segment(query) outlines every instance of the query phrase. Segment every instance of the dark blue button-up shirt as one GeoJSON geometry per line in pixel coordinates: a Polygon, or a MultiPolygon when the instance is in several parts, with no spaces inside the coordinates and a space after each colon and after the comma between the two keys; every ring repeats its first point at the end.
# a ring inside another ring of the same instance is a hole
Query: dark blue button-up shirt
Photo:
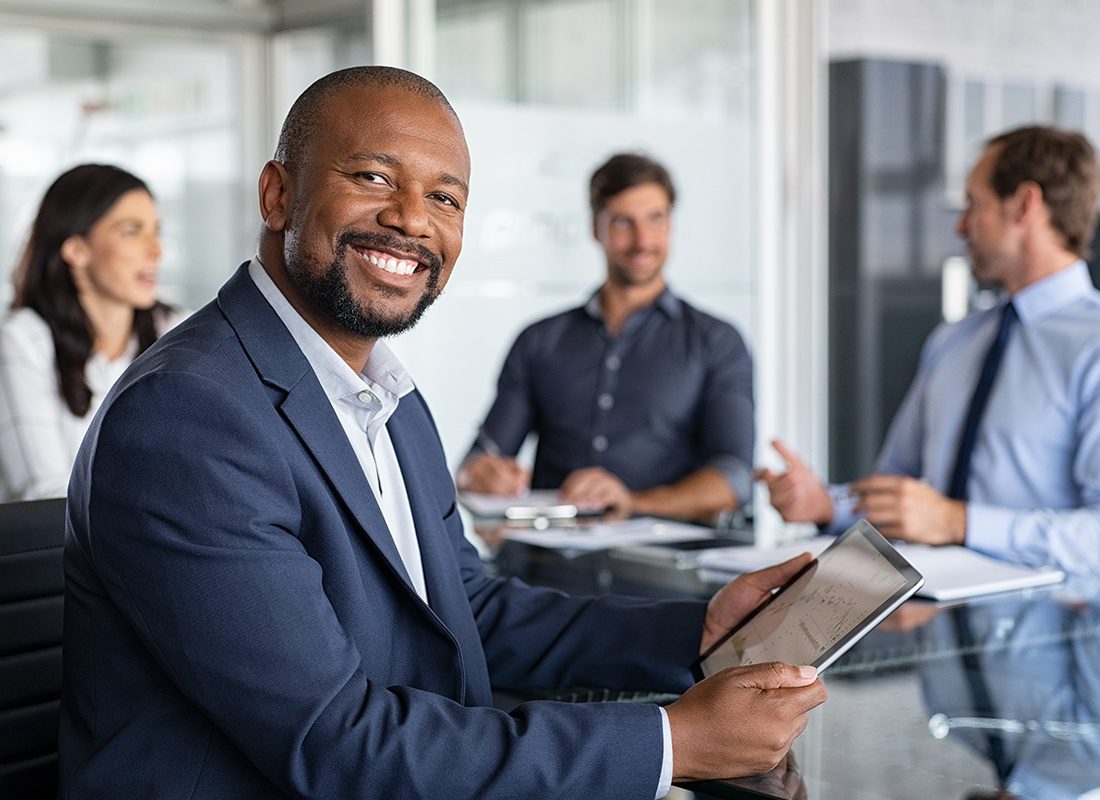
{"type": "Polygon", "coordinates": [[[534,323],[520,334],[505,361],[498,384],[498,393],[482,429],[504,455],[514,455],[530,432],[539,436],[531,485],[535,488],[557,488],[573,470],[599,465],[617,476],[631,491],[670,484],[707,465],[724,473],[741,503],[750,498],[754,429],[751,357],[737,329],[693,307],[665,290],[652,305],[631,313],[617,337],[606,329],[597,291],[586,305],[534,323]]]}

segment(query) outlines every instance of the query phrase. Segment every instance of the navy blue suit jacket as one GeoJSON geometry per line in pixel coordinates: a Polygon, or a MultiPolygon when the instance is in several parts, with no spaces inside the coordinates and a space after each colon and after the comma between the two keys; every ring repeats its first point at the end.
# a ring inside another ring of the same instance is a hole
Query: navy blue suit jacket
{"type": "Polygon", "coordinates": [[[413,509],[429,595],[426,605],[412,588],[379,508],[335,414],[301,351],[242,267],[210,304],[136,360],[107,398],[82,446],[70,485],[60,757],[63,798],[436,798],[599,797],[652,799],[662,753],[659,711],[651,705],[528,703],[509,715],[490,706],[490,683],[511,687],[593,685],[680,691],[691,681],[686,668],[697,651],[704,609],[701,603],[579,598],[486,576],[475,551],[465,540],[441,446],[426,406],[417,392],[403,398],[388,425],[413,509]]]}

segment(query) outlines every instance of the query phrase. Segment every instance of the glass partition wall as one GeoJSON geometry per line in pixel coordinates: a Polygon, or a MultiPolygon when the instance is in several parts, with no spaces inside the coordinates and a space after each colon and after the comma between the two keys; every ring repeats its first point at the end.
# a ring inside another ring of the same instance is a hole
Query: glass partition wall
{"type": "Polygon", "coordinates": [[[255,177],[252,165],[244,163],[246,125],[239,114],[250,105],[243,100],[248,44],[240,35],[218,35],[129,28],[125,26],[87,26],[51,21],[40,24],[0,25],[0,264],[4,279],[0,285],[0,302],[6,310],[11,298],[10,272],[21,250],[37,205],[50,182],[69,166],[88,161],[115,163],[145,178],[156,196],[163,228],[162,296],[170,302],[193,308],[206,301],[251,244],[256,228],[240,224],[245,193],[255,177]]]}
{"type": "Polygon", "coordinates": [[[451,99],[463,121],[471,149],[473,176],[463,253],[444,299],[396,345],[432,406],[452,464],[460,460],[493,396],[497,374],[510,343],[525,324],[549,313],[582,304],[603,279],[604,256],[592,239],[586,187],[590,173],[614,151],[642,151],[667,165],[679,190],[667,274],[671,287],[691,302],[735,323],[753,342],[754,223],[751,184],[753,177],[753,21],[751,0],[714,0],[692,3],[692,13],[656,0],[438,0],[434,28],[434,78],[451,99]]]}
{"type": "Polygon", "coordinates": [[[432,406],[452,465],[459,462],[490,402],[505,350],[521,328],[537,317],[582,303],[603,279],[603,256],[592,239],[586,192],[590,171],[616,150],[643,151],[668,165],[679,190],[667,278],[681,296],[740,327],[756,357],[760,438],[790,431],[783,421],[817,416],[783,411],[793,394],[782,390],[777,319],[806,319],[806,314],[784,314],[792,288],[811,284],[775,265],[790,258],[778,238],[796,230],[784,216],[784,203],[805,206],[807,196],[782,190],[783,180],[760,179],[791,158],[791,146],[769,133],[787,100],[759,87],[789,88],[790,80],[776,69],[795,40],[782,44],[806,0],[695,0],[687,4],[642,0],[330,0],[306,4],[273,0],[200,0],[179,9],[157,0],[130,3],[124,15],[116,3],[43,0],[38,16],[0,0],[0,304],[11,301],[10,273],[37,203],[49,182],[65,168],[88,159],[115,162],[146,178],[157,196],[164,228],[163,295],[170,301],[195,309],[209,300],[237,263],[252,256],[259,224],[254,183],[292,100],[312,80],[333,69],[361,63],[400,63],[433,78],[450,97],[464,123],[474,163],[464,251],[444,300],[395,345],[432,406]]]}

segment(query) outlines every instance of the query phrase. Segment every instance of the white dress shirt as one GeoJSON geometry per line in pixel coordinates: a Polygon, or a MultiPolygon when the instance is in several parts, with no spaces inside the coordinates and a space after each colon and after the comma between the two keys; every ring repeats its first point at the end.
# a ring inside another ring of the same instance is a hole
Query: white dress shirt
{"type": "MultiPolygon", "coordinates": [[[[288,302],[255,256],[249,267],[250,276],[287,328],[309,362],[344,429],[375,494],[403,562],[418,594],[427,602],[427,594],[417,536],[405,484],[386,426],[400,399],[414,388],[412,380],[390,349],[383,342],[376,342],[362,373],[356,374],[288,302]]],[[[671,732],[666,712],[660,708],[664,746],[661,776],[655,797],[664,797],[670,789],[673,769],[671,732]]]]}
{"type": "MultiPolygon", "coordinates": [[[[53,337],[47,323],[31,308],[12,310],[0,323],[0,502],[65,496],[69,478],[78,448],[105,395],[136,355],[137,339],[133,336],[122,355],[114,360],[94,352],[85,365],[85,380],[92,393],[88,413],[80,418],[71,412],[60,393],[53,337]]],[[[165,318],[157,333],[163,333],[183,320],[187,313],[173,310],[165,318]]]]}
{"type": "Polygon", "coordinates": [[[428,598],[416,530],[402,472],[386,426],[401,398],[413,390],[414,384],[392,351],[382,342],[376,342],[363,371],[357,374],[304,319],[293,307],[270,278],[256,256],[249,266],[250,277],[278,315],[309,362],[342,427],[372,489],[412,584],[420,598],[428,603],[428,598]]]}

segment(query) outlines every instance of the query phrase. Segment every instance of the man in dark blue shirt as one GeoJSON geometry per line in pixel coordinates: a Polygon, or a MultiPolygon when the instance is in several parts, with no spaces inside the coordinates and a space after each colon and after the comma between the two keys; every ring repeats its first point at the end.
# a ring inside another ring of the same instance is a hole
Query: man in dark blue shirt
{"type": "Polygon", "coordinates": [[[699,519],[742,505],[750,496],[754,427],[751,359],[740,334],[730,325],[698,310],[671,293],[664,279],[675,190],[666,168],[642,155],[618,154],[596,170],[589,183],[594,233],[606,256],[607,279],[585,305],[534,323],[521,333],[507,357],[498,384],[498,393],[474,445],[458,473],[460,489],[495,494],[514,494],[526,488],[560,488],[564,500],[632,513],[699,519]],[[533,472],[521,467],[514,456],[531,431],[539,436],[533,472]]]}

